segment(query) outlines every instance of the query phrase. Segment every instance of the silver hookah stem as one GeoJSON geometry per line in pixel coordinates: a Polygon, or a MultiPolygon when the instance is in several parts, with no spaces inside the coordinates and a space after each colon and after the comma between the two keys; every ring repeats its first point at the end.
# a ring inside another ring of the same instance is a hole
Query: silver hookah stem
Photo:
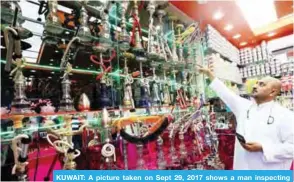
{"type": "Polygon", "coordinates": [[[123,141],[123,149],[124,163],[124,169],[127,170],[128,170],[128,151],[127,153],[128,149],[127,151],[128,143],[126,140],[122,139],[123,141]]]}
{"type": "Polygon", "coordinates": [[[144,145],[142,144],[137,144],[136,147],[137,145],[137,150],[138,158],[139,158],[137,162],[137,170],[144,170],[145,168],[145,162],[143,158],[143,153],[144,145]]]}
{"type": "Polygon", "coordinates": [[[155,5],[153,0],[150,0],[147,7],[147,11],[149,12],[149,24],[148,39],[149,43],[148,41],[148,47],[147,51],[148,53],[152,52],[152,54],[155,50],[154,49],[153,37],[154,31],[153,33],[154,29],[153,24],[154,19],[153,21],[153,15],[155,11],[155,5]]]}
{"type": "Polygon", "coordinates": [[[162,170],[166,168],[166,162],[164,158],[164,154],[162,148],[163,143],[163,139],[159,136],[157,140],[157,161],[158,169],[162,170]]]}

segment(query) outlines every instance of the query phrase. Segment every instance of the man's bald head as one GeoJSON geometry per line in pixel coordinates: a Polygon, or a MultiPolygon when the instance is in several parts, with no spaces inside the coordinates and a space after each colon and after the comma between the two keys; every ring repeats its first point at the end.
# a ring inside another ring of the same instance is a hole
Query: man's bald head
{"type": "Polygon", "coordinates": [[[282,85],[280,80],[269,76],[265,77],[261,80],[263,80],[264,79],[269,85],[272,89],[276,90],[276,95],[274,96],[277,96],[280,92],[281,88],[281,84],[282,85]]]}
{"type": "Polygon", "coordinates": [[[252,93],[252,97],[258,102],[270,101],[274,99],[275,99],[276,96],[279,95],[281,88],[281,84],[280,80],[277,79],[272,77],[266,76],[268,77],[265,77],[260,80],[254,85],[252,93]]]}

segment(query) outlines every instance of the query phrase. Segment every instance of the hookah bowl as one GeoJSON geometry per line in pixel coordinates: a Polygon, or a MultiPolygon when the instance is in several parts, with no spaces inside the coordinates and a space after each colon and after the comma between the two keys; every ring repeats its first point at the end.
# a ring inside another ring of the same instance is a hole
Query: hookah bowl
{"type": "Polygon", "coordinates": [[[139,107],[144,108],[150,107],[149,106],[150,101],[149,103],[149,101],[148,92],[146,88],[146,86],[141,86],[140,91],[141,89],[141,96],[139,102],[139,107]]]}

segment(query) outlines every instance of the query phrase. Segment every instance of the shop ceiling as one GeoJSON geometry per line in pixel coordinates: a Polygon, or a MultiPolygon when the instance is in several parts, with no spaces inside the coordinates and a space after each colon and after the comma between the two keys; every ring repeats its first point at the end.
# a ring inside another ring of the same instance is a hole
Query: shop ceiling
{"type": "Polygon", "coordinates": [[[218,30],[223,36],[237,47],[240,48],[250,46],[254,46],[258,44],[263,40],[271,40],[288,35],[293,34],[293,1],[267,0],[242,0],[220,1],[209,1],[199,0],[197,1],[170,1],[174,6],[196,21],[200,21],[202,26],[205,27],[205,25],[210,24],[218,30]],[[269,13],[271,5],[275,15],[275,19],[269,21],[262,25],[262,18],[265,22],[270,16],[265,13],[269,13]],[[252,21],[253,21],[261,26],[252,28],[252,21]],[[247,8],[249,16],[246,16],[246,8],[247,8]],[[249,20],[251,14],[251,23],[249,20]]]}

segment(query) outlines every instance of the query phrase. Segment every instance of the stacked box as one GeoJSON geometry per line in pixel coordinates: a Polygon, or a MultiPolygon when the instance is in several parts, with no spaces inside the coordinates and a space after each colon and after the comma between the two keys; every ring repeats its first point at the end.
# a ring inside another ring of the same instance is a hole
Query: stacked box
{"type": "Polygon", "coordinates": [[[214,50],[214,51],[219,53],[224,57],[240,65],[239,50],[235,47],[228,41],[215,29],[210,25],[209,24],[206,28],[205,33],[205,39],[207,48],[214,50]]]}

